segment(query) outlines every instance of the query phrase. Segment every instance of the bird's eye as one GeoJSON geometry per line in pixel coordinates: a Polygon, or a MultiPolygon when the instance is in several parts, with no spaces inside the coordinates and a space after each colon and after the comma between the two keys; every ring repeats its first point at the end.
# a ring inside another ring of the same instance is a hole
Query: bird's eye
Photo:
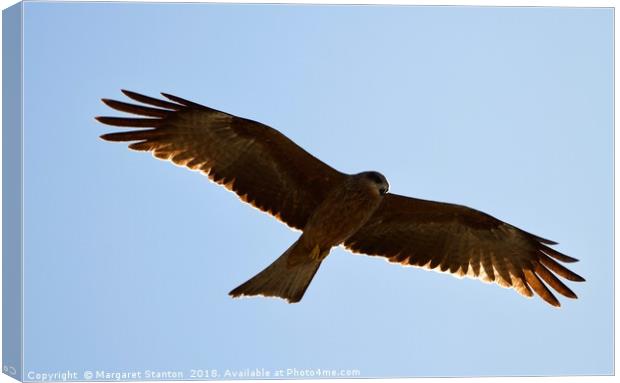
{"type": "Polygon", "coordinates": [[[374,182],[378,184],[382,184],[383,182],[383,180],[379,173],[375,172],[369,172],[368,174],[367,172],[367,177],[374,182]]]}

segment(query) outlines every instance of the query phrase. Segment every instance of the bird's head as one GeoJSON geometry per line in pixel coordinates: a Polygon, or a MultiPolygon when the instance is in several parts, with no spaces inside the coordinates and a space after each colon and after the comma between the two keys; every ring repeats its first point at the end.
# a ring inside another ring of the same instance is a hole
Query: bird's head
{"type": "Polygon", "coordinates": [[[371,183],[372,186],[376,188],[380,195],[384,195],[388,192],[389,188],[389,184],[386,178],[381,173],[374,171],[368,171],[357,174],[365,180],[371,183]]]}

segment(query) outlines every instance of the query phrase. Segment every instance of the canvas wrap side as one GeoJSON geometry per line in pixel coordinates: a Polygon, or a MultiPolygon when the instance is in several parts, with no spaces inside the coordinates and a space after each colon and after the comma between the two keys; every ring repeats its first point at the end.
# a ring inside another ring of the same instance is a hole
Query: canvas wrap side
{"type": "Polygon", "coordinates": [[[22,279],[23,271],[22,254],[22,208],[23,204],[22,189],[22,106],[22,3],[18,3],[2,11],[3,84],[2,153],[2,206],[2,239],[2,286],[3,296],[2,347],[3,353],[2,372],[18,380],[23,380],[23,356],[22,279]]]}

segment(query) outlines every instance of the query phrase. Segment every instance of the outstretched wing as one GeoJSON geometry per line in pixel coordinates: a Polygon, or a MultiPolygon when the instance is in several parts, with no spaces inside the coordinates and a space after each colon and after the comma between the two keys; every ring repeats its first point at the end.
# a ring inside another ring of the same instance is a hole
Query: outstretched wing
{"type": "Polygon", "coordinates": [[[562,254],[548,246],[556,243],[530,234],[484,213],[463,206],[416,199],[388,193],[372,217],[357,233],[345,242],[344,246],[354,252],[386,257],[392,262],[452,273],[457,276],[466,276],[496,283],[504,287],[513,288],[524,296],[532,297],[532,290],[552,306],[560,306],[559,301],[547,287],[545,283],[564,296],[572,298],[578,298],[555,274],[572,281],[584,281],[584,279],[558,263],[554,259],[564,262],[574,262],[578,260],[562,254]]]}
{"type": "Polygon", "coordinates": [[[128,148],[140,151],[151,151],[155,157],[205,173],[212,180],[235,192],[243,200],[264,211],[273,215],[292,227],[301,230],[314,210],[332,188],[340,183],[345,176],[308,153],[278,131],[263,124],[226,113],[170,95],[161,93],[171,101],[162,100],[123,90],[124,95],[142,104],[135,104],[103,99],[105,104],[114,109],[140,116],[139,118],[116,117],[95,117],[99,121],[108,125],[130,128],[134,130],[104,134],[100,138],[110,141],[132,142],[128,148]]]}

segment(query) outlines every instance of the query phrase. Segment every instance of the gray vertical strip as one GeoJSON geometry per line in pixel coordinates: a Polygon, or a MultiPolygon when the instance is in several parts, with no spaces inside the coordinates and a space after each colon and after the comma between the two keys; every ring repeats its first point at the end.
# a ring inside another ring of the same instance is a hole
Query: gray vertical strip
{"type": "Polygon", "coordinates": [[[3,316],[2,327],[3,373],[22,381],[22,336],[23,332],[22,307],[22,172],[22,6],[21,2],[3,11],[3,39],[2,43],[3,55],[3,80],[2,157],[3,163],[2,224],[2,262],[3,316]]]}

